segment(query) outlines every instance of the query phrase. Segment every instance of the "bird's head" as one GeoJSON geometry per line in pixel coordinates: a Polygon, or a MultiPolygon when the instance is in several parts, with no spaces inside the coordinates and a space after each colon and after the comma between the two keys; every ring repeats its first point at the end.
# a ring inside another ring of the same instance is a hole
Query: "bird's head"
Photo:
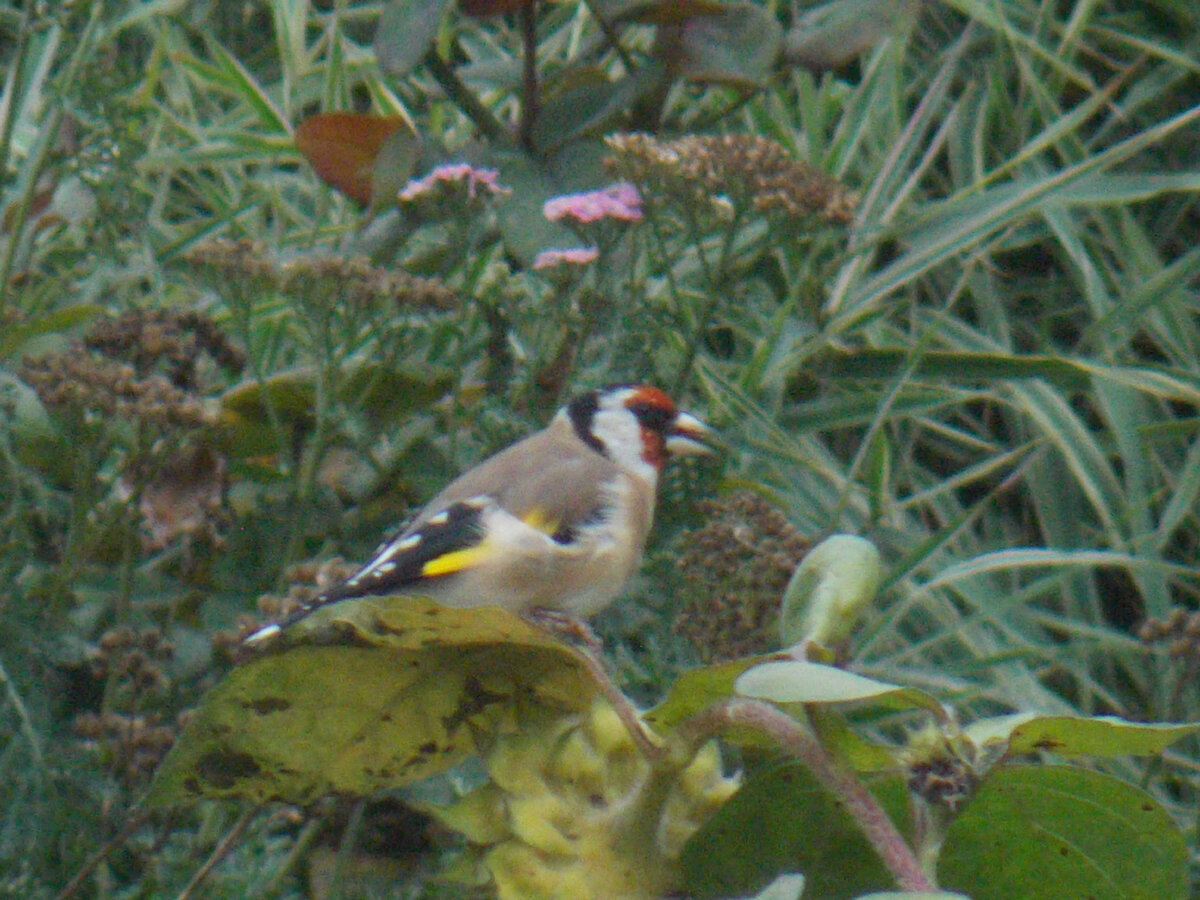
{"type": "Polygon", "coordinates": [[[642,385],[617,385],[589,392],[578,397],[567,406],[566,412],[580,438],[592,448],[606,456],[623,469],[651,481],[672,456],[711,453],[713,435],[711,429],[697,417],[677,409],[670,397],[658,388],[642,385]]]}

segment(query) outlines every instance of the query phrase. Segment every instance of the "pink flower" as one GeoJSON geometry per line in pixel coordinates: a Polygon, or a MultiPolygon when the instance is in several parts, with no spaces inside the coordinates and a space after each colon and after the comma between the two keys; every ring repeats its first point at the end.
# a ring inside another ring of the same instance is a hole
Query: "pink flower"
{"type": "Polygon", "coordinates": [[[398,195],[400,201],[413,202],[426,195],[437,195],[439,191],[439,183],[451,186],[465,181],[469,198],[475,198],[477,188],[485,189],[490,194],[503,196],[511,193],[511,189],[497,185],[498,171],[493,169],[477,169],[466,163],[453,163],[438,166],[422,178],[410,180],[398,195]]]}
{"type": "Polygon", "coordinates": [[[543,211],[546,218],[551,221],[570,218],[580,223],[589,223],[605,218],[633,222],[643,219],[641,195],[633,184],[626,182],[619,182],[601,190],[564,195],[552,198],[544,204],[543,211]]]}
{"type": "Polygon", "coordinates": [[[599,252],[597,246],[585,247],[558,249],[550,249],[540,252],[535,258],[532,266],[534,270],[555,268],[563,264],[567,264],[583,266],[598,259],[599,252]]]}

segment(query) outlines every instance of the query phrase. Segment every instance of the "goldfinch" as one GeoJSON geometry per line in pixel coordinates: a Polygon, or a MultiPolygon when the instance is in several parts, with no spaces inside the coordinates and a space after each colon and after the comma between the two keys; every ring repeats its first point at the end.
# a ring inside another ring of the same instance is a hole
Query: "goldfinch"
{"type": "Polygon", "coordinates": [[[610,604],[639,565],[654,513],[658,475],[670,457],[710,452],[711,430],[697,417],[678,410],[665,392],[651,386],[621,385],[582,394],[560,410],[546,428],[510,446],[454,480],[392,538],[352,577],[317,596],[312,603],[276,624],[263,626],[245,639],[250,646],[266,642],[317,608],[341,600],[368,595],[408,593],[428,595],[446,607],[497,606],[521,613],[547,611],[576,619],[591,616],[610,604]]]}

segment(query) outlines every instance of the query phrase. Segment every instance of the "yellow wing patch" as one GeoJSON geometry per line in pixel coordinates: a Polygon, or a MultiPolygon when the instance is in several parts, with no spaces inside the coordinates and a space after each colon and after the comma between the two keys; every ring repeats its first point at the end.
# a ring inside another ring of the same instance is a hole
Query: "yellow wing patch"
{"type": "MultiPolygon", "coordinates": [[[[456,573],[477,566],[491,554],[489,543],[485,541],[477,545],[445,553],[424,564],[420,571],[421,577],[434,577],[456,573]]],[[[554,535],[559,526],[558,521],[548,518],[541,509],[534,509],[522,517],[522,523],[547,535],[554,535]]]]}
{"type": "Polygon", "coordinates": [[[527,513],[522,518],[522,522],[531,527],[548,535],[553,535],[558,530],[560,523],[556,520],[548,518],[543,510],[535,508],[527,513]]]}
{"type": "Polygon", "coordinates": [[[435,558],[424,564],[421,570],[421,577],[432,577],[450,574],[468,569],[478,564],[488,557],[489,550],[485,542],[478,545],[460,550],[449,552],[435,558]]]}

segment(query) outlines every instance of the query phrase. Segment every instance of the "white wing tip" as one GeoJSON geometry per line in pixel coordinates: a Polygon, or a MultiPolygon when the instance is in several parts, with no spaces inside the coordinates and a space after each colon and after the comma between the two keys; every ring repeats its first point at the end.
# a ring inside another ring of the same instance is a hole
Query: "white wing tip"
{"type": "Polygon", "coordinates": [[[249,635],[243,640],[243,644],[247,646],[252,646],[260,644],[269,640],[281,633],[282,629],[278,624],[272,623],[257,630],[249,635]]]}

